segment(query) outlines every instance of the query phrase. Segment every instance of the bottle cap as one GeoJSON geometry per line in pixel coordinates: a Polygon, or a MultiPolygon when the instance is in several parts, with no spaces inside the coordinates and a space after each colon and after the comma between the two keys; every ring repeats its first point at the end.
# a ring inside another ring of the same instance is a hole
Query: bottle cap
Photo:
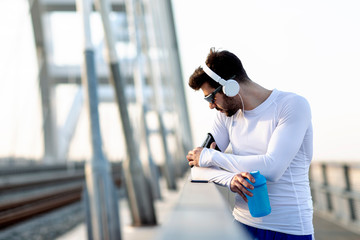
{"type": "Polygon", "coordinates": [[[266,180],[264,176],[260,174],[260,171],[253,171],[249,173],[255,178],[255,183],[251,183],[254,187],[262,185],[266,183],[266,180]]]}

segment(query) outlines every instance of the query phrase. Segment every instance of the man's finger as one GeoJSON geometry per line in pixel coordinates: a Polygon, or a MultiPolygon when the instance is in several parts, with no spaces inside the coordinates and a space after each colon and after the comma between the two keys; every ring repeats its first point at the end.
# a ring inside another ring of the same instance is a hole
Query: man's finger
{"type": "Polygon", "coordinates": [[[246,196],[241,190],[241,188],[240,190],[237,186],[236,188],[236,193],[237,193],[242,197],[245,202],[248,202],[248,200],[246,196]]]}
{"type": "Polygon", "coordinates": [[[248,172],[244,172],[240,174],[242,175],[240,176],[247,178],[253,183],[255,183],[255,180],[253,176],[248,172]]]}
{"type": "Polygon", "coordinates": [[[240,191],[248,196],[252,197],[253,196],[253,192],[252,194],[248,189],[252,189],[253,187],[253,186],[243,179],[242,180],[241,182],[240,180],[237,186],[237,187],[240,191]],[[245,185],[246,184],[250,185],[249,186],[249,187],[245,185]]]}
{"type": "Polygon", "coordinates": [[[248,189],[253,189],[253,185],[252,185],[243,178],[242,174],[238,174],[237,176],[236,174],[232,181],[234,185],[234,189],[232,191],[236,192],[240,195],[241,195],[244,200],[247,201],[245,194],[250,197],[254,196],[253,195],[248,189]]]}
{"type": "Polygon", "coordinates": [[[254,188],[255,187],[244,178],[243,177],[240,181],[240,182],[244,188],[246,191],[246,189],[250,189],[253,190],[254,188]]]}

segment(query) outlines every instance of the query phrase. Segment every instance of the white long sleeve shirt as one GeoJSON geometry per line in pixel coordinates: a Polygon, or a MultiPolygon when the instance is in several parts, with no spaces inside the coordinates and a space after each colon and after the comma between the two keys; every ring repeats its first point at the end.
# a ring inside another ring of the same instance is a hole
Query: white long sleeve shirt
{"type": "Polygon", "coordinates": [[[236,220],[253,227],[297,235],[304,235],[313,234],[313,227],[312,220],[313,212],[312,201],[309,183],[308,172],[313,152],[313,134],[311,120],[311,111],[308,102],[302,97],[293,93],[282,92],[274,89],[270,96],[260,105],[252,110],[244,112],[244,116],[238,113],[230,117],[218,112],[211,132],[219,148],[224,151],[231,142],[232,154],[227,154],[211,149],[203,149],[199,163],[200,167],[193,174],[200,174],[202,178],[230,187],[230,182],[234,175],[240,172],[249,172],[257,169],[267,180],[267,185],[272,212],[265,217],[255,218],[250,215],[247,203],[237,194],[233,214],[236,220]]]}

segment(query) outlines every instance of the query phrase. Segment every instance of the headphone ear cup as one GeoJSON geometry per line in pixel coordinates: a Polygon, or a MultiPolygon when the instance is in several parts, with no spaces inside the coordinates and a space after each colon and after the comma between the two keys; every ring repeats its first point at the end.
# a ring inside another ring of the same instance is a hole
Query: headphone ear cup
{"type": "Polygon", "coordinates": [[[240,87],[237,81],[233,80],[229,79],[231,80],[227,80],[225,84],[222,89],[223,89],[224,94],[229,97],[233,97],[237,95],[240,89],[240,87]]]}

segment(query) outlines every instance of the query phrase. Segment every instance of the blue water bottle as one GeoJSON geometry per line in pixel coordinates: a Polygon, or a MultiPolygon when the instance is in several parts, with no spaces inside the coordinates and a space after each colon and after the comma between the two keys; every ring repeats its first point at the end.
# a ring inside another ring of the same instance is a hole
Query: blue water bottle
{"type": "Polygon", "coordinates": [[[245,179],[254,186],[254,190],[248,189],[248,190],[253,193],[253,197],[247,196],[248,200],[248,205],[250,212],[250,214],[254,217],[262,217],[267,215],[270,214],[271,210],[270,202],[269,200],[266,182],[265,176],[261,175],[259,171],[253,171],[249,173],[255,178],[255,183],[251,183],[249,179],[245,179]]]}

